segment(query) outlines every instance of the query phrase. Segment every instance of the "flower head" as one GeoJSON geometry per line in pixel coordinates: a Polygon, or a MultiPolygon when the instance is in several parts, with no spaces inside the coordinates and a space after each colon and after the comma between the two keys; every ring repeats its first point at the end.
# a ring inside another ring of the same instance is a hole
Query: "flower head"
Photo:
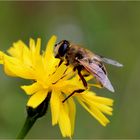
{"type": "MultiPolygon", "coordinates": [[[[32,39],[30,38],[29,47],[21,41],[14,43],[12,47],[8,51],[8,55],[0,51],[0,62],[4,67],[4,71],[7,75],[31,80],[34,82],[30,85],[26,85],[20,86],[26,93],[30,97],[27,103],[28,107],[36,108],[46,99],[47,95],[51,92],[50,103],[52,118],[52,125],[59,124],[60,129],[64,137],[71,137],[74,131],[75,117],[76,113],[76,109],[74,99],[75,97],[81,105],[96,119],[104,126],[110,122],[104,114],[112,115],[112,108],[113,100],[108,98],[98,96],[93,92],[89,89],[84,91],[80,93],[75,92],[75,94],[63,103],[64,99],[73,92],[80,89],[84,89],[82,82],[76,72],[74,72],[72,68],[66,66],[63,62],[59,67],[59,61],[61,60],[55,58],[53,53],[54,45],[56,41],[56,36],[52,36],[48,43],[44,52],[40,53],[41,39],[37,39],[37,43],[32,39]]],[[[89,76],[85,78],[88,80],[95,77],[89,76]]]]}

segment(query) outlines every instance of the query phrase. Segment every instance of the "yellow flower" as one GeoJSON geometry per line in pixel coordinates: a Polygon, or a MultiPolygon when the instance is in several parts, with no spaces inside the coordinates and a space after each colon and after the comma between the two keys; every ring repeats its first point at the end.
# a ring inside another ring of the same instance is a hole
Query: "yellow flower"
{"type": "MultiPolygon", "coordinates": [[[[48,43],[44,52],[40,53],[41,39],[37,39],[37,43],[32,39],[30,38],[29,47],[21,41],[14,43],[12,47],[8,51],[8,55],[0,51],[0,63],[3,64],[5,73],[10,76],[23,78],[32,80],[34,82],[30,85],[25,85],[21,87],[30,97],[27,103],[27,107],[37,108],[45,99],[51,91],[50,105],[52,117],[52,125],[60,124],[59,125],[63,137],[71,137],[74,131],[75,117],[76,113],[76,109],[75,105],[74,98],[77,99],[80,104],[95,118],[105,127],[109,122],[105,114],[112,115],[112,108],[113,100],[108,98],[98,96],[93,92],[88,89],[81,93],[76,93],[71,97],[63,103],[64,99],[75,90],[84,89],[84,87],[76,72],[73,72],[72,68],[67,66],[62,63],[59,67],[59,59],[54,58],[53,50],[54,45],[56,41],[56,36],[52,36],[48,43]]],[[[88,81],[92,77],[87,77],[86,80],[88,81]]]]}

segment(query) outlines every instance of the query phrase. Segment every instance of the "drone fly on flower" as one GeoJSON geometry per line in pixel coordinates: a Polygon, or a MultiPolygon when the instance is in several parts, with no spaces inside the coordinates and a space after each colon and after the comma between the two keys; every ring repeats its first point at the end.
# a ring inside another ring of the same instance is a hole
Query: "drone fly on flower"
{"type": "Polygon", "coordinates": [[[78,72],[78,74],[83,83],[84,87],[87,88],[87,83],[84,77],[81,72],[82,70],[86,70],[89,74],[93,75],[96,79],[101,85],[102,86],[106,88],[112,92],[114,92],[114,89],[107,75],[107,72],[105,67],[103,63],[107,63],[118,67],[122,67],[123,65],[116,61],[111,59],[106,58],[102,56],[96,54],[86,49],[79,46],[80,45],[73,44],[66,40],[63,40],[56,44],[54,49],[55,57],[55,58],[59,58],[61,60],[60,63],[65,62],[67,66],[72,64],[74,72],[76,69],[78,72]]]}

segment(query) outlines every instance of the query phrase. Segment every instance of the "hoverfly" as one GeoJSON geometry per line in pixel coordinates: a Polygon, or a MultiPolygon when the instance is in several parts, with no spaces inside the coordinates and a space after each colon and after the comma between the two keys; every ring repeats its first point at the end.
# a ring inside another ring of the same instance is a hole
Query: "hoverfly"
{"type": "MultiPolygon", "coordinates": [[[[86,49],[79,46],[80,45],[73,44],[66,40],[63,40],[56,44],[54,49],[55,57],[60,59],[60,65],[62,62],[66,62],[66,65],[72,65],[74,71],[77,70],[79,76],[82,81],[85,88],[87,88],[87,83],[84,77],[81,72],[83,71],[81,70],[86,70],[89,74],[93,75],[96,79],[101,85],[102,86],[106,88],[112,92],[114,92],[114,89],[109,79],[108,78],[106,69],[103,63],[103,62],[109,64],[119,67],[122,67],[123,65],[116,61],[111,59],[106,58],[102,56],[96,54],[86,49]]],[[[72,95],[76,92],[74,92],[73,93],[69,95],[66,99],[67,99],[72,95]]],[[[83,92],[83,90],[78,90],[81,92],[83,92]]],[[[77,92],[79,91],[75,91],[77,92]]]]}

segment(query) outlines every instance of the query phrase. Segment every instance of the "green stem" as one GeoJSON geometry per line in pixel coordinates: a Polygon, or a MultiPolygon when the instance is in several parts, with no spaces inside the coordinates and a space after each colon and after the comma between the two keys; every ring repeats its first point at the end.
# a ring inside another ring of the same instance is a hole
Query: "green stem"
{"type": "Polygon", "coordinates": [[[34,123],[35,123],[37,119],[43,117],[45,115],[48,108],[48,106],[51,96],[51,92],[48,92],[48,94],[44,101],[38,106],[35,108],[30,107],[28,106],[26,107],[27,115],[26,120],[23,126],[23,127],[20,132],[18,136],[17,135],[17,139],[24,139],[27,134],[32,127],[34,123]]]}
{"type": "Polygon", "coordinates": [[[37,119],[38,118],[32,118],[34,117],[27,116],[27,117],[23,126],[23,127],[17,137],[17,139],[24,139],[25,137],[28,133],[37,119]]]}

